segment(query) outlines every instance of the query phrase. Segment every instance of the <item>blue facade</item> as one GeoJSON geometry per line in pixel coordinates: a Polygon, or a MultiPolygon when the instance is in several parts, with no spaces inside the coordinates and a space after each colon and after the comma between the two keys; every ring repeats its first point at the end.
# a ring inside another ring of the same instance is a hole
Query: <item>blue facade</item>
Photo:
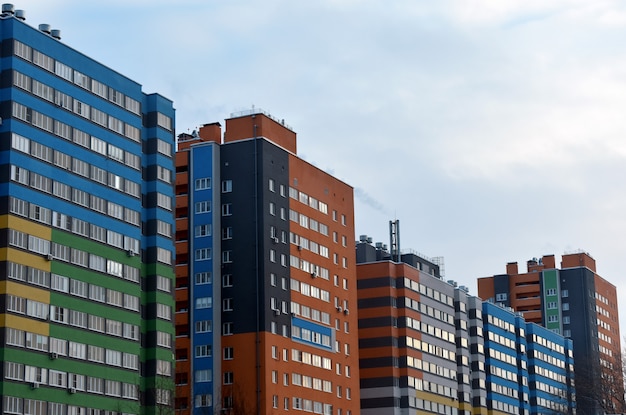
{"type": "Polygon", "coordinates": [[[573,383],[573,345],[572,340],[563,337],[541,326],[534,324],[527,324],[527,336],[529,340],[528,359],[530,370],[529,380],[531,409],[532,413],[544,413],[548,412],[565,413],[575,409],[575,389],[573,383]]]}
{"type": "MultiPolygon", "coordinates": [[[[189,248],[190,308],[192,364],[192,381],[191,396],[219,396],[220,362],[223,356],[220,347],[220,312],[222,308],[220,292],[220,281],[215,281],[214,276],[219,279],[220,250],[219,245],[222,238],[232,237],[232,235],[221,235],[219,195],[221,191],[219,168],[219,147],[213,143],[204,143],[190,147],[189,184],[190,197],[189,202],[189,237],[191,241],[189,248]],[[215,375],[218,381],[214,383],[215,375]]],[[[219,403],[211,400],[210,404],[194,405],[194,414],[202,415],[208,413],[213,413],[214,405],[219,403]]]]}
{"type": "Polygon", "coordinates": [[[485,340],[485,355],[487,391],[487,406],[492,410],[513,414],[527,414],[528,399],[527,368],[525,355],[524,320],[511,312],[486,301],[483,305],[484,330],[485,340]]]}
{"type": "Polygon", "coordinates": [[[7,252],[0,274],[5,291],[0,294],[18,303],[37,304],[36,313],[3,307],[3,339],[14,336],[2,345],[1,359],[14,375],[2,383],[4,404],[9,405],[12,413],[23,413],[28,408],[48,405],[50,412],[122,411],[126,413],[150,413],[173,400],[173,343],[174,231],[173,200],[175,112],[171,101],[159,95],[143,93],[141,85],[62,43],[44,28],[37,30],[15,16],[10,7],[0,17],[0,61],[3,82],[0,88],[0,173],[0,211],[5,224],[0,231],[13,239],[4,238],[1,248],[7,252]],[[39,338],[38,348],[23,345],[23,339],[39,338]],[[50,373],[31,380],[30,373],[50,373]]]}
{"type": "Polygon", "coordinates": [[[575,397],[573,383],[573,362],[572,341],[539,325],[528,323],[519,314],[484,301],[483,306],[487,384],[487,403],[490,410],[513,414],[570,413],[575,412],[575,397]]]}

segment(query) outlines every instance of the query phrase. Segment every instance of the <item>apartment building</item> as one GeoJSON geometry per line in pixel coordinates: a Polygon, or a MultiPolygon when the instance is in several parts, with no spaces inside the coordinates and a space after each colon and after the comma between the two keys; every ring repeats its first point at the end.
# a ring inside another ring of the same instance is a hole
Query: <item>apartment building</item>
{"type": "Polygon", "coordinates": [[[33,28],[25,22],[24,13],[5,3],[0,18],[0,40],[2,57],[0,117],[1,185],[0,189],[1,299],[2,412],[9,414],[127,414],[152,413],[171,404],[173,389],[173,327],[172,318],[174,274],[173,211],[173,179],[174,113],[172,102],[160,95],[143,93],[141,85],[60,42],[60,30],[53,30],[46,23],[33,28]]]}
{"type": "Polygon", "coordinates": [[[223,137],[220,124],[205,124],[197,133],[180,135],[176,162],[177,274],[176,315],[177,397],[176,410],[182,413],[252,413],[269,414],[298,411],[346,415],[359,413],[358,343],[357,338],[355,258],[352,242],[354,232],[353,188],[298,157],[295,132],[283,122],[258,109],[231,115],[226,121],[223,137]]]}
{"type": "Polygon", "coordinates": [[[624,407],[624,395],[622,378],[621,343],[619,325],[618,304],[616,287],[596,273],[596,261],[587,252],[575,252],[562,255],[561,267],[557,269],[555,255],[547,255],[527,261],[526,272],[519,272],[517,263],[513,262],[506,265],[506,273],[478,279],[478,293],[481,298],[501,304],[523,314],[526,319],[537,323],[573,341],[576,364],[577,408],[581,413],[592,414],[621,412],[624,407]]]}
{"type": "Polygon", "coordinates": [[[523,415],[549,413],[573,413],[576,409],[573,376],[572,341],[545,328],[529,322],[511,309],[483,301],[469,294],[466,287],[460,287],[452,280],[445,280],[441,274],[441,262],[411,251],[401,252],[393,237],[398,234],[396,221],[390,226],[391,250],[381,243],[371,244],[371,239],[363,235],[356,244],[359,329],[359,348],[361,383],[361,414],[407,414],[430,413],[446,415],[495,414],[523,415]]]}

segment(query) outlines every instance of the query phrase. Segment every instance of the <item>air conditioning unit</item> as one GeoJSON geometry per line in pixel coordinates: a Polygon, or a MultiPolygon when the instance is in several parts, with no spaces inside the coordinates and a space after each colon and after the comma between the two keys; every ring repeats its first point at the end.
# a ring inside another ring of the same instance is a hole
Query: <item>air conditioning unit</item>
{"type": "Polygon", "coordinates": [[[68,392],[71,394],[75,394],[76,392],[76,388],[72,387],[70,387],[69,389],[68,387],[68,392]]]}
{"type": "Polygon", "coordinates": [[[317,277],[317,273],[316,272],[312,272],[311,275],[312,278],[316,278],[317,277]]]}
{"type": "Polygon", "coordinates": [[[349,310],[347,308],[343,310],[344,314],[347,315],[349,314],[349,310]]]}
{"type": "Polygon", "coordinates": [[[53,256],[52,254],[48,254],[47,253],[46,258],[48,261],[52,261],[54,257],[53,256]]]}
{"type": "Polygon", "coordinates": [[[32,389],[36,389],[39,388],[39,382],[31,382],[30,386],[31,386],[32,389]]]}
{"type": "Polygon", "coordinates": [[[297,314],[293,311],[292,310],[291,315],[295,317],[296,315],[297,314]]]}
{"type": "Polygon", "coordinates": [[[279,316],[281,313],[279,309],[274,309],[274,314],[277,316],[279,316]]]}
{"type": "Polygon", "coordinates": [[[336,308],[338,312],[342,312],[343,310],[341,306],[337,306],[336,308]]]}
{"type": "Polygon", "coordinates": [[[130,249],[128,250],[127,251],[127,256],[129,257],[133,257],[137,254],[136,253],[134,250],[130,249]]]}
{"type": "Polygon", "coordinates": [[[58,353],[56,352],[51,352],[49,355],[50,359],[52,359],[53,360],[58,358],[58,353]]]}
{"type": "Polygon", "coordinates": [[[277,237],[272,237],[272,241],[276,244],[278,244],[279,240],[277,237]]]}

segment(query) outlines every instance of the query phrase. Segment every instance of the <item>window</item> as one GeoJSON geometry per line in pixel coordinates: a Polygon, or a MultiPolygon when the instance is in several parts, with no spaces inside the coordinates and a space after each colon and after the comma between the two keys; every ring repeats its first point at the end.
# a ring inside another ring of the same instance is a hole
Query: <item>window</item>
{"type": "Polygon", "coordinates": [[[222,300],[223,304],[222,310],[225,311],[232,311],[233,309],[233,299],[231,298],[225,298],[222,300]]]}
{"type": "Polygon", "coordinates": [[[87,76],[75,70],[74,71],[74,83],[86,89],[90,89],[90,78],[87,76]]]}
{"type": "Polygon", "coordinates": [[[230,203],[224,203],[226,204],[222,204],[222,216],[231,216],[232,214],[232,204],[230,203]]]}
{"type": "Polygon", "coordinates": [[[195,205],[195,213],[199,214],[200,213],[204,213],[211,212],[211,201],[202,201],[200,202],[196,202],[195,205]]]}
{"type": "Polygon", "coordinates": [[[210,394],[197,394],[199,395],[195,395],[195,407],[198,408],[204,407],[208,407],[212,406],[212,395],[210,394]]]}
{"type": "Polygon", "coordinates": [[[105,318],[103,317],[98,316],[94,315],[89,315],[89,329],[94,331],[101,332],[105,332],[105,318]]]}
{"type": "Polygon", "coordinates": [[[226,360],[230,360],[234,359],[234,351],[233,347],[225,347],[223,350],[223,359],[226,360]]]}
{"type": "Polygon", "coordinates": [[[223,384],[227,385],[229,384],[233,384],[234,379],[234,375],[233,372],[224,372],[223,377],[223,384]]]}
{"type": "Polygon", "coordinates": [[[222,277],[222,286],[225,287],[232,287],[233,285],[233,281],[232,274],[224,274],[222,277]]]}
{"type": "Polygon", "coordinates": [[[171,183],[171,171],[163,166],[157,165],[157,178],[167,183],[171,183]]]}
{"type": "Polygon", "coordinates": [[[195,327],[195,332],[198,333],[202,333],[211,332],[212,330],[212,321],[210,320],[204,320],[200,321],[197,321],[195,327]]]}
{"type": "Polygon", "coordinates": [[[222,187],[222,193],[227,193],[232,192],[232,180],[223,180],[221,185],[222,187]]]}
{"type": "Polygon", "coordinates": [[[222,228],[222,239],[225,240],[232,239],[233,235],[232,236],[233,230],[233,228],[229,226],[222,228]]]}
{"type": "Polygon", "coordinates": [[[199,190],[210,189],[211,187],[211,180],[210,176],[205,178],[200,178],[195,180],[195,190],[199,190]]]}
{"type": "Polygon", "coordinates": [[[232,335],[233,333],[233,323],[231,322],[226,322],[222,324],[222,335],[232,335]]]}
{"type": "Polygon", "coordinates": [[[171,118],[159,112],[157,112],[157,125],[167,130],[171,130],[171,118]]]}
{"type": "Polygon", "coordinates": [[[222,252],[222,263],[232,263],[233,261],[232,256],[232,252],[231,250],[227,250],[222,252]]]}
{"type": "Polygon", "coordinates": [[[198,261],[210,260],[212,257],[212,252],[211,248],[202,248],[200,249],[196,249],[195,252],[195,260],[198,261]]]}
{"type": "Polygon", "coordinates": [[[212,273],[210,272],[200,272],[195,274],[195,284],[197,285],[208,284],[212,282],[212,273]]]}
{"type": "Polygon", "coordinates": [[[122,323],[118,321],[106,319],[106,333],[109,334],[120,337],[122,336],[122,323]]]}
{"type": "Polygon", "coordinates": [[[200,358],[203,357],[211,357],[212,355],[212,345],[202,345],[196,346],[195,351],[195,356],[200,358]]]}
{"type": "Polygon", "coordinates": [[[212,307],[212,297],[201,297],[196,299],[196,309],[203,309],[212,307]]]}
{"type": "Polygon", "coordinates": [[[197,237],[201,237],[210,236],[212,232],[212,228],[211,224],[201,224],[203,225],[199,225],[195,226],[195,236],[197,237]]]}
{"type": "Polygon", "coordinates": [[[166,195],[159,192],[157,192],[157,206],[167,210],[171,210],[172,202],[170,197],[166,195]]]}

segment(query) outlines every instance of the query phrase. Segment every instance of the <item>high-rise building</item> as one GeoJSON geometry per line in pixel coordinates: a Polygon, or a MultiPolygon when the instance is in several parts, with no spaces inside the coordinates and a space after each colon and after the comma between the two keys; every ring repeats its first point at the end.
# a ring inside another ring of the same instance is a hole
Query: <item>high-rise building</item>
{"type": "Polygon", "coordinates": [[[615,286],[597,274],[595,261],[588,253],[579,252],[563,255],[560,269],[556,267],[555,255],[546,255],[539,259],[535,258],[527,262],[527,272],[519,273],[517,263],[507,263],[506,273],[478,279],[478,293],[481,298],[492,301],[522,313],[525,318],[572,339],[576,364],[576,392],[577,408],[580,413],[589,414],[623,412],[624,398],[617,294],[615,286]]]}
{"type": "Polygon", "coordinates": [[[397,220],[391,228],[391,250],[381,243],[372,246],[370,238],[363,236],[356,245],[357,261],[360,371],[361,375],[361,413],[378,415],[432,413],[459,415],[498,413],[516,415],[555,413],[574,413],[572,341],[543,327],[525,321],[521,315],[470,295],[466,287],[458,287],[453,280],[444,281],[440,271],[440,263],[411,251],[402,253],[394,242],[394,235],[398,235],[397,220]]]}
{"type": "Polygon", "coordinates": [[[125,414],[153,413],[170,406],[173,393],[173,328],[172,317],[174,272],[173,215],[173,180],[174,113],[172,102],[159,95],[142,93],[141,85],[60,42],[60,32],[42,24],[36,29],[24,22],[24,13],[5,3],[0,18],[0,42],[2,47],[0,151],[2,175],[0,181],[1,312],[2,414],[125,414]]]}
{"type": "Polygon", "coordinates": [[[180,135],[176,162],[177,272],[176,317],[177,395],[176,410],[185,413],[203,414],[212,412],[275,414],[296,411],[346,415],[359,413],[359,390],[356,303],[356,272],[354,248],[353,188],[298,157],[295,131],[259,109],[233,115],[226,123],[223,140],[219,123],[205,125],[197,133],[180,135]]]}
{"type": "MultiPolygon", "coordinates": [[[[457,355],[454,296],[456,288],[442,279],[438,267],[433,261],[412,253],[401,255],[401,262],[394,262],[382,244],[378,243],[377,248],[367,242],[367,238],[362,238],[356,247],[357,257],[359,335],[359,352],[361,380],[361,414],[392,414],[401,413],[416,414],[418,410],[432,410],[434,404],[435,412],[453,414],[458,410],[457,355]]],[[[469,350],[466,338],[463,348],[469,350]]]]}

